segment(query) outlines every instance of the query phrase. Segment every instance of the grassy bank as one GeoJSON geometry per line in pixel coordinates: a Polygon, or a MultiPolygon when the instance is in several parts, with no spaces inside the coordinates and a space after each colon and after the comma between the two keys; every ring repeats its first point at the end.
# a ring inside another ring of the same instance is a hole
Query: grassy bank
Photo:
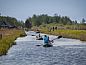
{"type": "Polygon", "coordinates": [[[13,41],[18,37],[23,34],[25,34],[23,30],[9,29],[11,30],[7,29],[2,29],[4,30],[0,30],[0,32],[2,35],[2,39],[0,39],[0,56],[3,55],[5,55],[8,51],[9,48],[14,44],[13,41]]]}
{"type": "Polygon", "coordinates": [[[50,32],[47,28],[41,28],[40,31],[44,33],[56,35],[61,35],[66,38],[69,38],[78,39],[82,41],[86,41],[86,30],[55,30],[50,32]]]}

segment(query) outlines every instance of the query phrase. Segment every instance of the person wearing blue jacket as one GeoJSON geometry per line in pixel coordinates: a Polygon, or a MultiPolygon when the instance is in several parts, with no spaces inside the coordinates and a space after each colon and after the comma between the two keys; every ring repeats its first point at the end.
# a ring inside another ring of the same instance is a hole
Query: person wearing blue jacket
{"type": "Polygon", "coordinates": [[[50,43],[49,37],[50,36],[44,35],[44,45],[42,46],[47,47],[51,47],[52,45],[50,43]]]}
{"type": "Polygon", "coordinates": [[[46,35],[44,35],[44,44],[48,44],[49,42],[49,37],[46,35]]]}

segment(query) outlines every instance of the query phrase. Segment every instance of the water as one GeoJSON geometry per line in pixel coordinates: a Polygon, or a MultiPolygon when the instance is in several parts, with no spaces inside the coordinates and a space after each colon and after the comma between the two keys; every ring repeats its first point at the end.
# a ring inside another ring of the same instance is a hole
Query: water
{"type": "MultiPolygon", "coordinates": [[[[17,41],[16,39],[17,45],[15,45],[12,47],[10,49],[7,54],[8,55],[2,56],[0,58],[0,65],[86,65],[86,42],[82,42],[78,40],[72,39],[63,38],[55,40],[53,44],[55,46],[47,48],[42,47],[43,41],[41,40],[36,40],[35,36],[31,36],[31,34],[34,32],[26,32],[28,36],[22,38],[18,38],[17,41]],[[35,46],[37,45],[42,45],[40,46],[35,46]]],[[[56,36],[50,35],[49,34],[50,39],[52,39],[56,38],[56,36]]],[[[42,35],[44,35],[43,33],[42,35]]]]}

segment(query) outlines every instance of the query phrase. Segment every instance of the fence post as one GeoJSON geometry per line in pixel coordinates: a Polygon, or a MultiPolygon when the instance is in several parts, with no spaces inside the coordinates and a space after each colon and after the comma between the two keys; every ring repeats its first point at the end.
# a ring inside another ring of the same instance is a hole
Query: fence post
{"type": "Polygon", "coordinates": [[[2,38],[2,34],[0,34],[0,41],[2,38]]]}

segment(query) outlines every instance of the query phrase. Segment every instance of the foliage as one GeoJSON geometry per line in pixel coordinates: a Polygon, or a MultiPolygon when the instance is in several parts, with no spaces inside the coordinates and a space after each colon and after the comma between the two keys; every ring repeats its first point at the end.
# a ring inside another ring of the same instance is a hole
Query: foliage
{"type": "Polygon", "coordinates": [[[77,25],[77,21],[72,21],[69,17],[65,16],[57,16],[59,15],[51,16],[46,15],[48,14],[36,15],[35,14],[31,17],[33,18],[28,18],[26,21],[26,23],[28,19],[29,21],[28,22],[31,22],[33,26],[39,26],[43,24],[58,23],[56,24],[64,24],[64,25],[68,24],[72,25],[70,24],[75,24],[76,23],[77,25]]]}
{"type": "Polygon", "coordinates": [[[27,19],[25,22],[25,27],[27,28],[31,28],[32,26],[31,21],[30,23],[30,19],[27,19]]]}
{"type": "Polygon", "coordinates": [[[81,24],[85,24],[86,20],[83,18],[81,22],[81,24]]]}

